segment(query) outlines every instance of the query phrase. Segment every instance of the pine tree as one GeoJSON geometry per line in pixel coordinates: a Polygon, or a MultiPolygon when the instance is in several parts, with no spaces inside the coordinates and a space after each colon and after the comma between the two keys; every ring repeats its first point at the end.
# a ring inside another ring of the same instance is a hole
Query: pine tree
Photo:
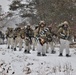
{"type": "Polygon", "coordinates": [[[21,8],[25,6],[25,4],[21,4],[21,1],[16,1],[18,0],[14,1],[13,0],[12,4],[11,4],[9,9],[14,11],[18,9],[19,8],[21,8]]]}
{"type": "Polygon", "coordinates": [[[26,18],[29,17],[31,20],[32,23],[36,23],[35,19],[36,20],[36,17],[37,15],[36,15],[35,1],[32,0],[29,0],[30,1],[26,0],[26,2],[23,2],[23,0],[18,0],[16,1],[14,0],[12,2],[10,6],[9,10],[11,10],[11,11],[17,11],[18,12],[18,14],[21,17],[25,19],[26,18]],[[27,3],[26,3],[27,2],[27,3]]]}

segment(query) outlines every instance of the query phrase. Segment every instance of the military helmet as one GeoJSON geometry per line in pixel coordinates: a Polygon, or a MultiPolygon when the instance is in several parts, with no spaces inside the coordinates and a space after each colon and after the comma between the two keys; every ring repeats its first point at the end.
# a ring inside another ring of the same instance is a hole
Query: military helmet
{"type": "Polygon", "coordinates": [[[69,22],[65,21],[62,23],[68,25],[68,23],[69,22]]]}
{"type": "Polygon", "coordinates": [[[40,24],[43,24],[41,23],[45,24],[45,22],[44,21],[40,21],[40,24]]]}
{"type": "Polygon", "coordinates": [[[13,30],[13,28],[8,28],[9,32],[12,32],[13,30]]]}
{"type": "Polygon", "coordinates": [[[44,27],[46,25],[44,21],[40,21],[39,25],[42,27],[44,27]]]}
{"type": "Polygon", "coordinates": [[[22,28],[19,27],[15,28],[15,31],[20,31],[21,29],[22,28]]]}
{"type": "Polygon", "coordinates": [[[32,24],[27,24],[27,27],[30,27],[31,25],[32,24]]]}
{"type": "Polygon", "coordinates": [[[70,26],[69,25],[67,21],[66,21],[62,22],[62,23],[58,25],[58,28],[66,26],[70,26]]]}
{"type": "Polygon", "coordinates": [[[28,24],[27,27],[27,29],[30,29],[30,24],[28,24]]]}
{"type": "Polygon", "coordinates": [[[69,26],[68,22],[66,21],[64,21],[63,24],[63,28],[68,28],[69,26]]]}

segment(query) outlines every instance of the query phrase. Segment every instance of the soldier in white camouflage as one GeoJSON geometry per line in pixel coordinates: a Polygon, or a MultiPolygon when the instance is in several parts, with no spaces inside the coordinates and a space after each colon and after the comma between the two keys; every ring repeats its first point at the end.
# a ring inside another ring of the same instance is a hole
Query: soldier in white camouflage
{"type": "Polygon", "coordinates": [[[0,32],[0,44],[4,44],[5,35],[4,34],[1,30],[0,32]]]}
{"type": "Polygon", "coordinates": [[[48,53],[48,49],[50,46],[51,50],[51,53],[54,54],[57,52],[54,50],[55,45],[54,42],[54,38],[55,34],[52,30],[52,26],[50,25],[49,25],[46,32],[47,41],[46,50],[47,54],[48,53]]]}
{"type": "Polygon", "coordinates": [[[34,36],[32,40],[33,47],[33,51],[35,51],[37,44],[37,40],[38,42],[37,37],[37,31],[38,25],[36,25],[34,31],[33,29],[34,35],[34,36]]]}
{"type": "Polygon", "coordinates": [[[8,47],[9,50],[11,46],[11,49],[13,49],[14,44],[13,35],[14,37],[14,32],[13,28],[9,28],[9,26],[6,31],[6,35],[8,47]]]}
{"type": "Polygon", "coordinates": [[[22,29],[19,27],[15,29],[14,32],[14,51],[18,50],[16,48],[19,43],[19,51],[23,50],[22,49],[23,41],[25,39],[25,35],[24,30],[26,29],[22,29]]]}
{"type": "Polygon", "coordinates": [[[46,25],[44,21],[40,21],[39,26],[37,30],[38,41],[37,45],[37,49],[38,53],[37,51],[37,56],[47,56],[46,53],[46,41],[47,43],[46,38],[47,40],[45,30],[45,25],[46,25]]]}
{"type": "Polygon", "coordinates": [[[59,56],[63,56],[63,51],[65,48],[66,52],[66,57],[70,57],[70,55],[71,57],[69,48],[70,40],[69,42],[70,38],[70,30],[69,23],[66,21],[63,22],[63,24],[62,22],[58,31],[58,36],[60,39],[60,52],[59,56]]]}
{"type": "Polygon", "coordinates": [[[25,30],[25,49],[24,53],[30,53],[31,46],[32,42],[32,37],[34,37],[33,29],[32,29],[30,25],[27,25],[26,29],[25,30]]]}

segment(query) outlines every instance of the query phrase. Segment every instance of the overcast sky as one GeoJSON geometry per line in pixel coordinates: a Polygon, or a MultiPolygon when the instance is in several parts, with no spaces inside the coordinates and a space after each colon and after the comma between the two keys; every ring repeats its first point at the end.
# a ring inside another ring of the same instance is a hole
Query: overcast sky
{"type": "Polygon", "coordinates": [[[2,5],[3,11],[7,12],[9,8],[10,0],[0,0],[0,5],[2,5]]]}

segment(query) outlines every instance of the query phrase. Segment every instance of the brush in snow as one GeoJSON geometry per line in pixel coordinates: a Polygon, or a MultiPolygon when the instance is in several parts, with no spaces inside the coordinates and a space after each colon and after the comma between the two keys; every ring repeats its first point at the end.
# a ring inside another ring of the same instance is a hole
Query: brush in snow
{"type": "Polygon", "coordinates": [[[27,67],[23,69],[23,72],[26,74],[30,74],[31,72],[31,71],[30,67],[27,67]]]}

